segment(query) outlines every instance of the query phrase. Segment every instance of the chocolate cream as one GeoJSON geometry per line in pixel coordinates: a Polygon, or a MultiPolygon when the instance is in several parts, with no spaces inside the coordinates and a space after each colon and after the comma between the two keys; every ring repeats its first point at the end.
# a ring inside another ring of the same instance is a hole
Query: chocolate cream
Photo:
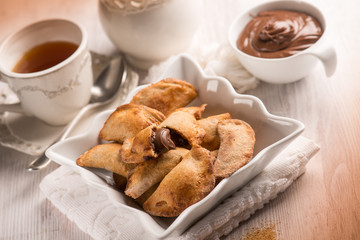
{"type": "Polygon", "coordinates": [[[151,138],[151,142],[152,142],[155,148],[155,151],[159,154],[170,150],[175,148],[176,147],[174,143],[171,139],[170,132],[170,130],[166,128],[161,128],[154,132],[151,138]]]}
{"type": "Polygon", "coordinates": [[[249,22],[241,33],[237,41],[237,47],[242,51],[253,56],[265,58],[277,58],[288,57],[308,48],[316,42],[321,36],[323,31],[318,21],[313,17],[304,13],[285,10],[276,10],[272,11],[262,11],[249,22]]]}

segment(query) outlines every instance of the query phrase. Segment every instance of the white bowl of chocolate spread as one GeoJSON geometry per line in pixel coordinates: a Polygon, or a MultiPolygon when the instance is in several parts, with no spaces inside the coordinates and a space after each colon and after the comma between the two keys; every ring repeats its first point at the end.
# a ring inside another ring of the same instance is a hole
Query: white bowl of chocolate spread
{"type": "Polygon", "coordinates": [[[266,82],[273,83],[290,83],[301,79],[310,74],[319,61],[323,64],[327,77],[332,76],[335,71],[337,63],[337,59],[335,50],[328,40],[326,20],[322,12],[315,6],[309,3],[302,1],[296,1],[282,0],[268,2],[257,6],[239,15],[232,24],[229,31],[229,41],[237,57],[243,66],[256,77],[266,82]]]}

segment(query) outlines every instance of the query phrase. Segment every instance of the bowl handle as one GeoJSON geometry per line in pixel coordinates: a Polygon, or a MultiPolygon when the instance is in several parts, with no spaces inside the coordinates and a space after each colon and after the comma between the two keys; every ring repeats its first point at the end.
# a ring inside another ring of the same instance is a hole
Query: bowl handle
{"type": "Polygon", "coordinates": [[[313,49],[309,54],[314,56],[318,58],[322,63],[324,67],[325,71],[327,77],[331,77],[334,73],[336,69],[337,63],[337,57],[335,49],[333,46],[327,43],[324,43],[313,49]]]}

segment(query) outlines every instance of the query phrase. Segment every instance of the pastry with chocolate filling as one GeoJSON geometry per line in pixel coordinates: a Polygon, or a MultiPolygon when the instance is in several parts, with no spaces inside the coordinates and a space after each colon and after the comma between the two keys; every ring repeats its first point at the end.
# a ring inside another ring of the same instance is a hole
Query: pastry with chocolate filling
{"type": "Polygon", "coordinates": [[[151,125],[144,129],[139,132],[136,136],[132,138],[126,139],[120,151],[121,155],[123,161],[129,163],[140,163],[158,157],[158,155],[171,149],[175,149],[175,145],[171,138],[169,129],[164,128],[151,125]]]}
{"type": "Polygon", "coordinates": [[[157,158],[138,164],[129,177],[125,192],[125,194],[135,199],[139,197],[151,187],[156,184],[160,182],[182,159],[183,157],[189,150],[182,148],[176,148],[166,152],[162,154],[157,158]]]}
{"type": "Polygon", "coordinates": [[[201,146],[211,151],[218,149],[220,145],[220,139],[217,130],[217,125],[220,120],[229,119],[231,119],[231,115],[228,113],[223,113],[225,114],[213,115],[206,118],[202,119],[199,120],[200,126],[204,129],[206,133],[202,141],[201,146]]]}
{"type": "Polygon", "coordinates": [[[83,154],[76,160],[76,164],[83,167],[87,167],[102,168],[127,178],[131,170],[135,168],[135,164],[124,163],[121,158],[119,151],[123,145],[116,143],[107,143],[105,144],[97,145],[89,150],[83,154]]]}
{"type": "Polygon", "coordinates": [[[167,116],[171,113],[178,108],[185,107],[197,97],[197,93],[194,87],[189,83],[185,81],[172,78],[168,78],[152,84],[139,91],[132,99],[130,103],[144,105],[158,110],[167,116]]]}
{"type": "Polygon", "coordinates": [[[188,148],[195,145],[200,145],[205,134],[205,130],[202,128],[197,120],[197,117],[201,117],[201,115],[204,110],[206,105],[202,105],[198,107],[191,107],[181,108],[175,111],[166,118],[159,126],[160,127],[171,129],[170,130],[171,137],[177,147],[178,146],[188,148]]]}
{"type": "Polygon", "coordinates": [[[215,178],[213,172],[212,164],[210,158],[210,152],[204,148],[195,145],[184,157],[182,161],[166,175],[152,195],[144,202],[143,207],[145,211],[154,216],[169,217],[176,217],[188,207],[201,200],[211,192],[215,185],[215,178]]]}
{"type": "Polygon", "coordinates": [[[254,148],[255,142],[255,134],[253,130],[250,125],[245,122],[238,119],[228,119],[219,121],[218,126],[218,131],[220,138],[220,145],[217,157],[214,164],[214,173],[217,179],[220,179],[228,177],[243,166],[248,163],[252,156],[254,148]]]}
{"type": "Polygon", "coordinates": [[[109,116],[99,134],[99,138],[104,140],[111,141],[116,141],[122,143],[128,138],[134,137],[138,132],[147,127],[153,124],[157,125],[165,119],[165,116],[160,112],[154,109],[145,106],[133,104],[126,104],[120,106],[109,116]]]}

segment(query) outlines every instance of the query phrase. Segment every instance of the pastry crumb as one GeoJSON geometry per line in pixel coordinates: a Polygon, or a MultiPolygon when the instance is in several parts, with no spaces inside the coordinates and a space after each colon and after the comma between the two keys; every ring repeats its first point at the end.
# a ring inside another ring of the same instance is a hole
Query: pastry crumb
{"type": "Polygon", "coordinates": [[[251,229],[250,230],[245,236],[240,239],[243,240],[279,240],[278,237],[275,224],[272,223],[265,226],[259,227],[255,227],[251,229]]]}

